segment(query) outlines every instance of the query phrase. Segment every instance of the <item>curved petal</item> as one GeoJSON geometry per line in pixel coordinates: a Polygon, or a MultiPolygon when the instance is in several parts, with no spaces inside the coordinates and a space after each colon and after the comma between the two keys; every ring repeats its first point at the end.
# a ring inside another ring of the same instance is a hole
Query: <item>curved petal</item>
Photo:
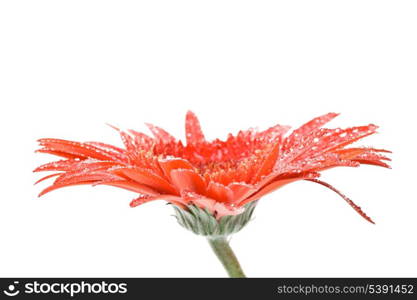
{"type": "Polygon", "coordinates": [[[259,199],[267,194],[268,194],[288,184],[296,181],[305,179],[309,178],[313,178],[319,176],[319,174],[317,173],[305,173],[303,174],[299,174],[298,176],[296,175],[292,177],[289,176],[281,178],[278,178],[274,181],[268,184],[249,197],[241,201],[238,205],[238,206],[242,206],[248,203],[259,199]]]}
{"type": "Polygon", "coordinates": [[[233,195],[233,199],[232,202],[235,203],[239,203],[244,199],[245,199],[256,192],[257,190],[258,189],[253,186],[245,183],[232,183],[228,185],[228,188],[232,191],[233,195]]]}
{"type": "Polygon", "coordinates": [[[191,192],[196,193],[201,195],[205,195],[206,191],[206,184],[203,178],[198,174],[192,170],[186,169],[176,169],[172,170],[170,175],[172,182],[177,189],[181,192],[191,192]]]}
{"type": "Polygon", "coordinates": [[[310,137],[309,142],[302,146],[304,149],[300,155],[297,155],[297,160],[306,159],[310,157],[316,157],[325,153],[339,150],[346,146],[355,142],[361,139],[370,135],[375,134],[378,127],[372,124],[368,124],[370,125],[352,127],[344,129],[336,128],[338,129],[323,129],[316,135],[310,137]]]}
{"type": "Polygon", "coordinates": [[[167,178],[170,178],[171,171],[177,169],[188,169],[193,170],[194,168],[191,163],[184,159],[180,158],[171,157],[168,157],[164,158],[160,158],[158,161],[160,166],[164,173],[167,178]]]}
{"type": "Polygon", "coordinates": [[[287,126],[278,124],[274,126],[269,128],[266,130],[259,133],[260,136],[266,137],[270,139],[274,139],[282,136],[289,131],[291,127],[289,126],[287,126]]]}
{"type": "Polygon", "coordinates": [[[150,170],[141,168],[133,167],[129,167],[125,168],[118,168],[111,171],[120,176],[124,176],[128,178],[141,184],[146,185],[156,190],[161,192],[166,193],[178,194],[175,188],[167,181],[150,170]]]}
{"type": "Polygon", "coordinates": [[[57,151],[50,148],[44,147],[44,148],[36,150],[35,152],[38,153],[42,153],[49,154],[65,158],[72,159],[76,159],[80,158],[80,156],[72,154],[67,153],[62,151],[57,151]]]}
{"type": "Polygon", "coordinates": [[[80,160],[72,159],[68,159],[66,160],[61,160],[48,163],[42,165],[36,168],[33,172],[50,171],[66,171],[70,170],[76,165],[80,163],[80,160]]]}
{"type": "Polygon", "coordinates": [[[252,183],[254,183],[258,182],[260,178],[261,178],[265,175],[270,174],[274,167],[277,161],[279,154],[280,154],[281,144],[280,142],[277,142],[272,148],[268,154],[265,158],[258,170],[256,175],[252,178],[252,183]]]}
{"type": "Polygon", "coordinates": [[[48,187],[41,191],[38,195],[38,197],[40,197],[52,191],[62,188],[72,186],[80,185],[84,185],[91,184],[95,182],[94,180],[90,181],[84,181],[75,183],[67,184],[54,184],[48,187]]]}
{"type": "Polygon", "coordinates": [[[131,151],[135,149],[134,141],[133,139],[129,134],[115,126],[110,124],[107,124],[108,126],[112,128],[118,132],[123,143],[127,151],[131,151]]]}
{"type": "Polygon", "coordinates": [[[85,173],[90,171],[101,170],[105,170],[120,164],[110,161],[103,161],[86,159],[84,160],[67,160],[54,162],[42,165],[33,171],[35,172],[46,171],[55,171],[78,172],[83,172],[85,173]]]}
{"type": "Polygon", "coordinates": [[[373,220],[363,212],[359,206],[357,205],[350,199],[338,190],[331,185],[327,183],[320,180],[314,179],[306,179],[307,181],[311,181],[317,183],[326,187],[338,194],[341,197],[361,216],[368,221],[373,224],[375,224],[373,220]]]}
{"type": "Polygon", "coordinates": [[[40,145],[46,148],[56,151],[62,152],[81,157],[90,158],[88,157],[103,160],[114,159],[113,155],[107,152],[92,145],[83,143],[65,140],[59,139],[39,139],[38,141],[40,145]]]}
{"type": "Polygon", "coordinates": [[[372,165],[377,166],[384,167],[390,169],[391,169],[391,166],[386,163],[383,162],[378,160],[374,160],[358,159],[354,159],[355,162],[362,164],[372,165]]]}
{"type": "Polygon", "coordinates": [[[151,201],[160,200],[164,200],[170,203],[178,206],[181,208],[185,209],[187,204],[181,197],[166,195],[158,195],[154,196],[144,195],[140,195],[139,197],[135,199],[130,202],[130,205],[132,208],[143,204],[151,201]]]}
{"type": "Polygon", "coordinates": [[[50,178],[58,176],[62,174],[63,173],[55,173],[53,174],[52,174],[45,176],[38,180],[34,183],[35,185],[41,182],[50,178]]]}
{"type": "Polygon", "coordinates": [[[125,150],[124,150],[121,148],[111,145],[99,142],[92,141],[90,142],[85,142],[85,144],[93,145],[94,146],[103,150],[105,150],[121,155],[125,154],[125,150]]]}
{"type": "Polygon", "coordinates": [[[173,136],[163,129],[159,127],[149,123],[145,123],[145,124],[149,129],[155,137],[158,140],[165,143],[171,143],[176,142],[176,140],[173,136]]]}
{"type": "Polygon", "coordinates": [[[229,188],[219,183],[215,182],[210,182],[208,185],[206,195],[210,198],[214,199],[217,201],[226,203],[230,202],[233,198],[233,191],[229,188]]]}
{"type": "Polygon", "coordinates": [[[128,131],[133,137],[137,145],[150,145],[154,142],[153,138],[141,132],[135,131],[136,130],[129,129],[128,131]]]}
{"type": "Polygon", "coordinates": [[[317,117],[306,123],[297,129],[292,132],[290,140],[298,139],[296,138],[302,136],[303,136],[311,133],[318,129],[325,124],[329,122],[340,114],[336,113],[327,113],[327,114],[317,117]]]}
{"type": "Polygon", "coordinates": [[[349,159],[358,163],[363,164],[374,165],[383,167],[388,168],[392,168],[388,164],[383,161],[391,161],[391,159],[379,153],[389,153],[389,151],[384,150],[380,149],[366,148],[348,148],[346,149],[342,149],[335,151],[338,155],[345,159],[349,159]]]}
{"type": "Polygon", "coordinates": [[[185,125],[186,129],[186,137],[187,145],[196,144],[205,142],[205,138],[203,133],[201,129],[200,123],[197,117],[193,112],[189,111],[188,111],[186,115],[186,121],[185,125]]]}
{"type": "Polygon", "coordinates": [[[133,181],[121,180],[117,180],[119,181],[105,181],[97,183],[97,185],[103,184],[104,185],[114,186],[138,193],[142,194],[153,195],[159,195],[159,193],[151,188],[133,181]]]}
{"type": "Polygon", "coordinates": [[[117,180],[121,179],[121,178],[112,174],[99,171],[97,172],[90,172],[86,173],[81,171],[76,171],[72,172],[69,172],[63,173],[55,180],[54,184],[71,184],[86,181],[92,181],[113,180],[117,180]]]}

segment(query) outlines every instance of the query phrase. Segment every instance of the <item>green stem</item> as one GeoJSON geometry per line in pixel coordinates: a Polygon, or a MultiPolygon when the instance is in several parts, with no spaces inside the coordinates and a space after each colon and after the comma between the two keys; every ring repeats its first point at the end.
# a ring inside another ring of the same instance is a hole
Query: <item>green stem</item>
{"type": "Polygon", "coordinates": [[[231,278],[244,278],[246,277],[235,255],[228,242],[224,236],[217,237],[209,237],[208,240],[209,243],[214,252],[221,262],[231,278]]]}

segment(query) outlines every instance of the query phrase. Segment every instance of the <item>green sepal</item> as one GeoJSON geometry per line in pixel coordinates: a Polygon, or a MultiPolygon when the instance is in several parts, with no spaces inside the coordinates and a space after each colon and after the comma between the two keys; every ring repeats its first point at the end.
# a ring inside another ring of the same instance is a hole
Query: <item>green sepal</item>
{"type": "Polygon", "coordinates": [[[186,210],[173,205],[175,212],[175,217],[180,225],[198,235],[209,236],[227,236],[241,230],[251,219],[254,209],[256,206],[256,200],[245,205],[244,210],[241,214],[224,216],[217,220],[208,210],[200,208],[194,205],[188,205],[186,210]]]}

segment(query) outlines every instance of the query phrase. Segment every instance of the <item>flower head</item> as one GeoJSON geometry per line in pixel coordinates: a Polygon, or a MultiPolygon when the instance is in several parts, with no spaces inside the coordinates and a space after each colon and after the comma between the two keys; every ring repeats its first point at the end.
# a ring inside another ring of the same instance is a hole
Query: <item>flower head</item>
{"type": "Polygon", "coordinates": [[[288,184],[299,180],[308,180],[319,183],[337,192],[360,214],[369,221],[373,222],[358,206],[330,185],[317,179],[322,171],[335,167],[356,167],[362,164],[390,167],[384,162],[390,159],[382,155],[386,150],[362,147],[346,147],[354,142],[376,132],[377,126],[371,125],[339,129],[321,128],[338,114],[330,113],[316,118],[289,133],[289,126],[277,125],[263,131],[252,130],[241,131],[235,135],[229,134],[226,140],[217,139],[210,141],[206,140],[195,113],[188,112],[186,116],[186,143],[178,140],[166,131],[154,125],[146,124],[154,137],[132,130],[124,131],[114,127],[119,132],[125,148],[118,147],[98,142],[77,142],[58,139],[39,139],[41,148],[38,152],[53,154],[65,159],[41,165],[35,171],[55,171],[37,182],[56,176],[52,185],[43,190],[40,195],[62,187],[85,184],[114,186],[135,192],[140,195],[130,203],[132,207],[158,199],[164,200],[185,211],[192,205],[205,211],[218,219],[224,216],[242,214],[246,205],[288,184]]]}

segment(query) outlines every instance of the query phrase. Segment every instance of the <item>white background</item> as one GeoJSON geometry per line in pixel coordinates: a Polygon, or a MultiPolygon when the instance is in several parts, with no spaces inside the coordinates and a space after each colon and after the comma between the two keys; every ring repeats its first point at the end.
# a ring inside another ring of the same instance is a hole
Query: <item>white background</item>
{"type": "Polygon", "coordinates": [[[0,123],[1,127],[0,276],[226,276],[224,271],[204,239],[196,236],[177,225],[171,208],[158,201],[133,209],[127,205],[135,197],[133,193],[109,187],[76,187],[59,190],[38,200],[37,195],[46,185],[32,186],[40,176],[31,171],[41,163],[51,161],[54,157],[35,153],[37,138],[52,137],[84,141],[95,140],[121,145],[116,132],[106,126],[107,122],[126,128],[145,130],[143,122],[156,123],[182,138],[185,111],[190,108],[199,115],[207,136],[213,138],[253,126],[263,128],[279,123],[297,126],[318,115],[332,111],[343,113],[328,126],[351,126],[372,123],[380,125],[379,134],[361,141],[361,145],[383,147],[393,151],[393,170],[374,167],[342,168],[325,172],[322,177],[352,198],[376,221],[376,225],[367,223],[333,192],[310,182],[297,182],[263,198],[255,212],[255,220],[232,238],[231,244],[248,276],[417,276],[416,243],[416,123],[415,112],[417,69],[417,6],[415,1],[133,1],[0,1],[0,123]]]}

